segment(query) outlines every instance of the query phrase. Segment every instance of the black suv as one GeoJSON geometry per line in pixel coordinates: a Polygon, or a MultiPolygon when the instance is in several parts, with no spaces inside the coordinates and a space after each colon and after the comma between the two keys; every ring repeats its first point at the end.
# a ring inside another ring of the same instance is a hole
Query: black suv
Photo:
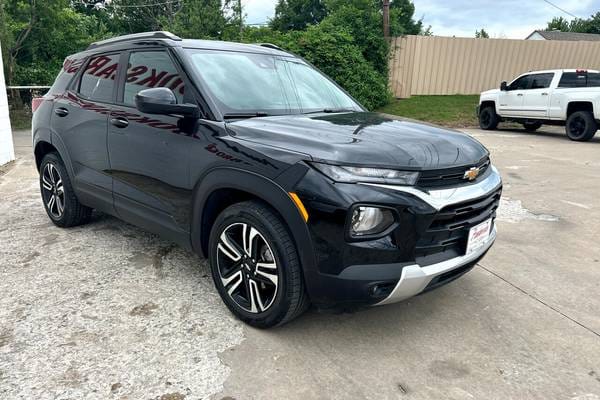
{"type": "Polygon", "coordinates": [[[482,144],[464,134],[407,120],[399,120],[368,112],[343,90],[305,61],[270,44],[250,45],[213,41],[183,40],[167,32],[149,32],[97,42],[81,53],[68,57],[50,92],[37,102],[33,120],[33,143],[43,202],[50,219],[58,226],[69,227],[89,222],[93,208],[154,232],[209,259],[215,285],[228,308],[243,321],[260,328],[282,324],[301,314],[311,303],[321,308],[351,308],[392,303],[443,285],[467,272],[485,255],[497,236],[494,221],[501,194],[501,179],[482,144]]]}

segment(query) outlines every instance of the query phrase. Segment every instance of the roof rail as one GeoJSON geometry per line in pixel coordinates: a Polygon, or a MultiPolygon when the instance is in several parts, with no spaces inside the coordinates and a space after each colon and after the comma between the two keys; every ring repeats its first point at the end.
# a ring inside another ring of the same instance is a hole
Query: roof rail
{"type": "Polygon", "coordinates": [[[176,41],[181,41],[181,38],[169,32],[165,31],[155,31],[151,32],[147,32],[125,35],[112,38],[100,41],[95,42],[88,46],[87,50],[92,49],[106,45],[133,40],[156,39],[168,39],[176,41]]]}
{"type": "Polygon", "coordinates": [[[283,49],[278,46],[274,44],[268,43],[258,43],[259,46],[273,49],[277,50],[284,51],[283,49]]]}

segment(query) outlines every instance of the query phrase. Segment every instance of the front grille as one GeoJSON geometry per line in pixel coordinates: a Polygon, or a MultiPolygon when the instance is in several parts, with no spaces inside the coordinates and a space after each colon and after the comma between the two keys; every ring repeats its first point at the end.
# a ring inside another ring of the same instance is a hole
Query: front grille
{"type": "Polygon", "coordinates": [[[448,206],[439,211],[424,234],[419,238],[416,248],[416,258],[428,258],[425,265],[443,261],[447,259],[465,255],[469,229],[490,218],[495,218],[501,195],[501,189],[482,197],[465,202],[448,206]]]}
{"type": "Polygon", "coordinates": [[[445,169],[423,171],[421,174],[417,185],[423,188],[436,188],[440,187],[465,184],[464,173],[472,167],[479,167],[480,169],[479,178],[483,177],[490,164],[490,159],[487,157],[478,163],[472,165],[445,169]]]}

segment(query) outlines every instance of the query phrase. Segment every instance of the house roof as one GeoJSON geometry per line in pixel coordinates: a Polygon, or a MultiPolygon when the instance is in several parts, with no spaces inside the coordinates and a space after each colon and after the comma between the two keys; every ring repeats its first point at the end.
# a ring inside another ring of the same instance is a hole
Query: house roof
{"type": "Polygon", "coordinates": [[[536,33],[540,35],[547,40],[572,41],[600,41],[600,34],[579,33],[575,32],[564,32],[556,30],[551,31],[537,30],[529,35],[526,39],[528,39],[536,33]]]}

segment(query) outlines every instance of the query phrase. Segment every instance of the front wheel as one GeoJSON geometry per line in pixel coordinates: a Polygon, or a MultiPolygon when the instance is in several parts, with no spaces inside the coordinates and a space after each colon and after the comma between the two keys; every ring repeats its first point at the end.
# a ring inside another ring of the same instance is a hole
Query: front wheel
{"type": "Polygon", "coordinates": [[[214,282],[221,297],[231,312],[244,322],[259,328],[267,328],[288,322],[303,313],[309,306],[296,247],[282,220],[266,205],[257,201],[247,201],[230,206],[219,215],[212,228],[209,243],[210,266],[214,282]]]}
{"type": "Polygon", "coordinates": [[[480,110],[479,117],[479,124],[481,129],[486,130],[495,130],[500,122],[499,117],[496,113],[495,108],[491,106],[487,106],[480,110]]]}
{"type": "Polygon", "coordinates": [[[571,114],[566,121],[566,133],[569,138],[574,141],[588,141],[593,138],[598,128],[593,114],[588,111],[579,111],[571,114]]]}

